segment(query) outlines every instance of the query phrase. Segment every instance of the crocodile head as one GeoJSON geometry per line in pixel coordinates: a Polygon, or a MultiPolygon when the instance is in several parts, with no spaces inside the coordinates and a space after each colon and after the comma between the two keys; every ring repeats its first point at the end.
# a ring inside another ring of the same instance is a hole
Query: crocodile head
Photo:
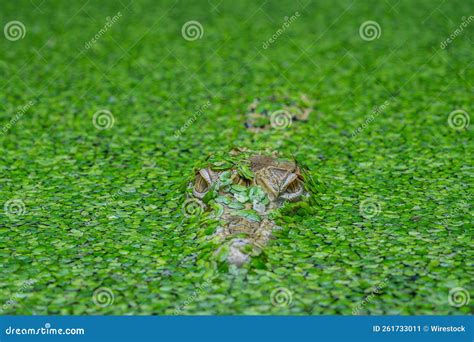
{"type": "Polygon", "coordinates": [[[197,170],[194,181],[190,184],[192,189],[192,196],[207,210],[212,211],[214,216],[221,222],[214,235],[219,239],[221,245],[216,252],[222,258],[239,267],[249,261],[252,255],[259,254],[263,248],[272,237],[272,231],[278,228],[271,218],[272,212],[288,201],[294,202],[302,199],[307,195],[305,189],[300,167],[293,161],[278,158],[273,155],[264,155],[239,151],[233,151],[229,156],[219,159],[210,158],[207,165],[197,170]]]}

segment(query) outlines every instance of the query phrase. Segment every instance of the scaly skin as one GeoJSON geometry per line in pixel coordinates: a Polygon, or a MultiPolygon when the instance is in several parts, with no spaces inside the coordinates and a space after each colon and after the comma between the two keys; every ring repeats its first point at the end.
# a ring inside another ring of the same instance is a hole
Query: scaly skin
{"type": "MultiPolygon", "coordinates": [[[[252,254],[257,253],[265,246],[272,237],[272,231],[278,228],[269,216],[273,210],[280,207],[287,201],[300,201],[306,194],[300,169],[294,162],[278,159],[273,156],[265,156],[257,154],[246,154],[244,159],[224,170],[217,170],[212,164],[197,171],[192,187],[192,195],[208,209],[213,210],[222,223],[215,233],[226,247],[220,247],[216,253],[220,253],[222,248],[228,248],[227,259],[229,263],[240,267],[249,261],[252,254]]],[[[233,155],[239,155],[240,152],[233,151],[233,155]]]]}

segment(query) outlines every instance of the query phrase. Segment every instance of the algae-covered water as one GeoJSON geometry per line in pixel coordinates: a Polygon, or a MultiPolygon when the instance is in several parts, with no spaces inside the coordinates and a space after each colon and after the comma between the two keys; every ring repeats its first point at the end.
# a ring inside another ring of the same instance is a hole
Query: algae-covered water
{"type": "Polygon", "coordinates": [[[321,315],[327,314],[470,314],[473,308],[467,297],[473,293],[472,162],[473,64],[472,60],[473,4],[468,1],[277,1],[137,1],[77,2],[24,0],[2,3],[0,47],[0,200],[1,264],[0,301],[2,314],[231,314],[321,315]],[[224,154],[236,147],[260,151],[277,151],[282,155],[303,162],[320,184],[312,209],[294,208],[281,213],[281,228],[256,263],[239,269],[227,268],[214,259],[208,238],[216,224],[205,215],[183,215],[183,193],[197,166],[211,154],[224,154]],[[305,120],[277,121],[256,131],[248,128],[248,112],[258,97],[261,101],[255,110],[268,115],[303,100],[312,110],[305,120]]]}

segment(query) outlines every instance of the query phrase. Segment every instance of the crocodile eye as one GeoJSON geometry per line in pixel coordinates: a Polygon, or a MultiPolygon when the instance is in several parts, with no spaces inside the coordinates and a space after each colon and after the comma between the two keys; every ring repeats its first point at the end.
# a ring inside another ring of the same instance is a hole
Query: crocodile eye
{"type": "Polygon", "coordinates": [[[292,201],[296,201],[300,199],[304,192],[304,187],[302,182],[299,178],[295,177],[291,182],[287,183],[285,190],[281,193],[280,197],[287,200],[292,201]]]}
{"type": "Polygon", "coordinates": [[[301,185],[299,181],[298,180],[289,184],[289,185],[286,190],[287,193],[296,193],[300,191],[301,187],[301,185]]]}
{"type": "Polygon", "coordinates": [[[195,185],[194,187],[197,192],[202,193],[206,192],[208,191],[210,186],[208,182],[199,174],[196,177],[195,181],[195,185]]]}
{"type": "Polygon", "coordinates": [[[213,181],[211,171],[204,168],[197,173],[194,183],[193,190],[194,197],[195,196],[198,198],[203,198],[207,192],[208,192],[211,187],[213,181]]]}

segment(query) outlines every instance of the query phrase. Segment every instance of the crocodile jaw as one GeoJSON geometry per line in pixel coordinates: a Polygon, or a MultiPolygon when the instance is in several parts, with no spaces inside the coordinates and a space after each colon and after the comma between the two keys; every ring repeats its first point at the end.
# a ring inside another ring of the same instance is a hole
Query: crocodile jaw
{"type": "MultiPolygon", "coordinates": [[[[246,246],[250,245],[253,250],[260,250],[267,244],[269,240],[273,238],[272,231],[277,227],[274,222],[266,217],[262,217],[262,220],[259,222],[247,219],[243,217],[232,214],[232,209],[225,207],[223,217],[226,221],[225,225],[219,228],[218,229],[215,234],[217,236],[223,241],[230,239],[229,248],[229,252],[227,258],[228,263],[240,267],[249,262],[251,258],[249,254],[245,253],[243,250],[246,246]],[[242,235],[243,233],[247,237],[236,237],[236,235],[242,235]]],[[[216,252],[217,253],[220,251],[220,247],[216,252]]]]}

